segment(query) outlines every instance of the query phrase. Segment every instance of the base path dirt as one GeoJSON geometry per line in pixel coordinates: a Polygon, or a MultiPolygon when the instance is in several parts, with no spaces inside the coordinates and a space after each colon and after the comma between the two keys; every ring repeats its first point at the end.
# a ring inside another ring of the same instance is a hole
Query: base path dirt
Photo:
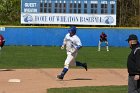
{"type": "Polygon", "coordinates": [[[120,85],[127,85],[127,70],[125,69],[88,69],[88,71],[86,71],[83,69],[70,69],[68,73],[66,75],[63,81],[56,78],[57,74],[59,74],[60,73],[62,69],[59,69],[54,68],[50,69],[20,69],[4,70],[0,69],[0,93],[47,93],[47,89],[52,88],[56,88],[71,87],[90,86],[101,86],[120,85]],[[19,79],[22,81],[20,82],[8,82],[9,79],[19,79]]]}

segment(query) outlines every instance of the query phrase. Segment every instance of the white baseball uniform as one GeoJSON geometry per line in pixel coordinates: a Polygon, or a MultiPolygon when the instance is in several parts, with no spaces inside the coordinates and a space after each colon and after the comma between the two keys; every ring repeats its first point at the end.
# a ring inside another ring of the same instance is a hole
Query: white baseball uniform
{"type": "Polygon", "coordinates": [[[66,45],[67,57],[64,64],[65,68],[67,68],[68,70],[69,66],[69,65],[74,66],[76,66],[75,59],[77,55],[78,51],[78,47],[82,46],[82,44],[79,37],[76,35],[70,36],[69,32],[68,35],[67,33],[64,39],[63,44],[65,47],[66,45]]]}

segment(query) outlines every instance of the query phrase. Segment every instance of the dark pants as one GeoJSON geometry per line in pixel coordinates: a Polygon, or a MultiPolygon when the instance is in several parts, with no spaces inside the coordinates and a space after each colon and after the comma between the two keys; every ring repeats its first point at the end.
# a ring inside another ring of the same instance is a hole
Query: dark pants
{"type": "Polygon", "coordinates": [[[129,76],[128,79],[128,93],[140,93],[140,80],[134,80],[134,76],[129,76]]]}
{"type": "Polygon", "coordinates": [[[3,45],[0,45],[1,49],[4,45],[5,43],[5,41],[1,44],[3,45]]]}

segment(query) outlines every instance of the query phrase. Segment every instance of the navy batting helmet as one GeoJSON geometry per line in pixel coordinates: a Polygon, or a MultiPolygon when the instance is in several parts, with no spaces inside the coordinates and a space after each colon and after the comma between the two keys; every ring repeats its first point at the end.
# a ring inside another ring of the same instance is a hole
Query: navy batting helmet
{"type": "Polygon", "coordinates": [[[76,28],[77,27],[73,26],[67,31],[70,33],[76,34],[76,28]]]}

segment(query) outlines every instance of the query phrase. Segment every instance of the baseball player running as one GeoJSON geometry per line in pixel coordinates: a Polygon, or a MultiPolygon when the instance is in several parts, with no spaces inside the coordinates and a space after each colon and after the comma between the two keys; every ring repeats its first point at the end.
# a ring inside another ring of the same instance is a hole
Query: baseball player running
{"type": "Polygon", "coordinates": [[[106,44],[106,48],[108,52],[109,50],[107,38],[107,36],[103,31],[100,36],[100,38],[98,46],[98,51],[100,51],[101,45],[104,41],[106,44]]]}
{"type": "Polygon", "coordinates": [[[76,55],[77,57],[78,52],[82,46],[82,44],[79,38],[76,34],[76,28],[77,27],[73,26],[67,31],[70,33],[66,34],[66,35],[63,41],[63,46],[62,44],[61,49],[64,49],[66,46],[67,57],[64,64],[64,67],[60,75],[57,75],[57,78],[61,80],[63,80],[63,79],[69,68],[69,66],[80,66],[86,69],[87,72],[87,64],[86,63],[82,63],[78,61],[75,61],[76,55]]]}

